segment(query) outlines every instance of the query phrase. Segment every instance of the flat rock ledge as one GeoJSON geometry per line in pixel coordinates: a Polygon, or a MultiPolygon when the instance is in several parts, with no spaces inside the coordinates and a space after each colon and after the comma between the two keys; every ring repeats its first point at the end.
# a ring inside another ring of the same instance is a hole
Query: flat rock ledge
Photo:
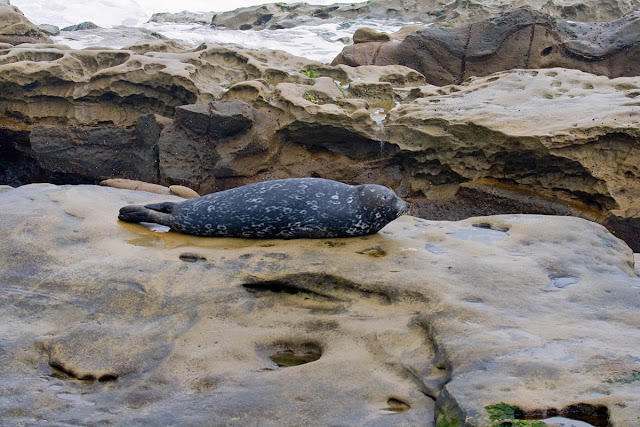
{"type": "Polygon", "coordinates": [[[268,240],[197,238],[117,221],[120,206],[180,199],[172,196],[105,187],[34,184],[0,191],[0,244],[0,321],[3,327],[0,353],[0,416],[5,423],[37,425],[78,424],[78,420],[125,425],[246,425],[260,419],[261,425],[491,425],[486,407],[504,402],[535,414],[574,411],[599,415],[617,426],[638,424],[640,417],[640,334],[640,280],[634,271],[634,256],[629,247],[596,224],[578,218],[526,215],[478,217],[458,222],[429,221],[407,216],[399,218],[376,235],[352,239],[268,240]]]}

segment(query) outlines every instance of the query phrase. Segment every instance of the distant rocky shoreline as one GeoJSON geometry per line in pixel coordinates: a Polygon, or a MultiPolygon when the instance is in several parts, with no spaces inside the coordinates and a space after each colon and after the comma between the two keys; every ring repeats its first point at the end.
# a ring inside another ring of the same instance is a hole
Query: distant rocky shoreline
{"type": "Polygon", "coordinates": [[[221,13],[213,12],[154,13],[149,22],[166,22],[204,24],[232,29],[254,30],[291,28],[296,26],[320,24],[329,20],[342,21],[358,19],[391,19],[404,22],[425,24],[434,23],[454,27],[481,21],[523,7],[553,17],[571,21],[588,22],[608,22],[619,18],[640,8],[640,0],[621,1],[611,0],[599,1],[595,0],[575,1],[570,0],[498,1],[492,0],[479,2],[461,1],[447,2],[436,0],[371,0],[371,1],[348,3],[337,3],[332,5],[320,6],[302,2],[298,3],[270,3],[257,6],[245,7],[221,13]]]}

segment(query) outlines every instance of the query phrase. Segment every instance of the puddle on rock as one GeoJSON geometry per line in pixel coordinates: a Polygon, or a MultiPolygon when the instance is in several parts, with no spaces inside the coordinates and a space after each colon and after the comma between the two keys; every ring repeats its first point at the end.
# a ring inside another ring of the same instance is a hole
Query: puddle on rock
{"type": "Polygon", "coordinates": [[[374,257],[383,257],[387,255],[387,252],[378,245],[372,247],[361,250],[356,252],[357,254],[361,254],[368,255],[374,257]]]}
{"type": "Polygon", "coordinates": [[[140,222],[139,224],[143,225],[150,229],[151,231],[163,233],[171,231],[170,227],[154,223],[140,222]]]}
{"type": "Polygon", "coordinates": [[[555,417],[539,420],[546,424],[553,425],[559,425],[563,427],[595,427],[594,425],[583,421],[569,419],[564,417],[555,417]]]}
{"type": "Polygon", "coordinates": [[[426,250],[434,254],[439,255],[443,255],[447,253],[448,252],[444,249],[432,244],[427,244],[425,247],[426,250]]]}
{"type": "Polygon", "coordinates": [[[206,257],[193,253],[183,253],[179,255],[179,259],[185,262],[194,263],[200,261],[207,261],[206,257]]]}
{"type": "Polygon", "coordinates": [[[314,343],[308,342],[309,343],[297,344],[278,344],[274,346],[275,352],[268,357],[279,367],[283,368],[297,366],[316,361],[322,356],[322,350],[320,346],[314,343]]]}
{"type": "Polygon", "coordinates": [[[386,415],[390,415],[399,413],[404,412],[410,409],[410,405],[398,399],[393,398],[389,398],[387,402],[388,407],[380,410],[379,413],[386,415]]]}
{"type": "Polygon", "coordinates": [[[580,279],[576,277],[572,276],[562,276],[550,275],[549,278],[551,282],[547,290],[554,290],[563,289],[569,286],[579,283],[580,279]]]}
{"type": "Polygon", "coordinates": [[[608,407],[605,406],[580,403],[580,404],[571,405],[560,410],[550,409],[541,414],[534,411],[525,414],[520,419],[527,420],[538,420],[555,426],[559,424],[565,427],[610,427],[608,407]]]}
{"type": "Polygon", "coordinates": [[[270,359],[280,367],[289,367],[296,366],[312,362],[318,360],[320,357],[320,355],[314,352],[306,352],[302,353],[296,352],[292,350],[281,350],[275,354],[270,356],[270,359]]]}

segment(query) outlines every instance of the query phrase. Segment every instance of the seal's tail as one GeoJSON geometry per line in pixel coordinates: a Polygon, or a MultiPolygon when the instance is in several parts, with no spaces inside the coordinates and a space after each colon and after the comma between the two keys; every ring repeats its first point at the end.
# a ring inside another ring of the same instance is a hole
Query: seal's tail
{"type": "Polygon", "coordinates": [[[176,203],[166,202],[165,203],[153,204],[143,206],[137,205],[129,205],[120,209],[118,219],[127,222],[144,222],[157,223],[171,227],[172,219],[171,212],[176,203]]]}

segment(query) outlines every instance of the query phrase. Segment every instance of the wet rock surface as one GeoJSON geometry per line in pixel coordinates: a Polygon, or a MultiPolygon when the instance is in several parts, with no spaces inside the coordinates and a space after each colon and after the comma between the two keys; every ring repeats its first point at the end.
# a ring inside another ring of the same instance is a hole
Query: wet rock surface
{"type": "Polygon", "coordinates": [[[597,23],[569,22],[525,7],[480,22],[453,28],[434,26],[409,34],[401,41],[372,41],[346,46],[333,63],[353,66],[398,64],[407,66],[421,72],[429,83],[439,85],[459,83],[472,76],[483,76],[499,71],[519,68],[532,69],[555,67],[575,69],[609,77],[636,76],[640,73],[640,12],[634,12],[612,22],[597,23]]]}
{"type": "Polygon", "coordinates": [[[634,425],[640,412],[637,382],[639,338],[637,332],[640,280],[634,272],[634,256],[630,249],[600,226],[577,218],[516,215],[475,218],[459,222],[437,222],[402,216],[376,235],[353,239],[283,240],[208,239],[154,231],[144,226],[117,222],[117,211],[122,205],[170,201],[172,196],[103,187],[36,184],[0,192],[0,241],[7,250],[0,253],[0,320],[5,327],[0,346],[0,412],[5,423],[39,425],[74,423],[81,419],[120,424],[244,424],[259,419],[265,424],[340,424],[419,425],[463,421],[469,425],[489,425],[487,406],[506,402],[528,412],[562,413],[567,408],[604,413],[615,425],[634,425]]]}

